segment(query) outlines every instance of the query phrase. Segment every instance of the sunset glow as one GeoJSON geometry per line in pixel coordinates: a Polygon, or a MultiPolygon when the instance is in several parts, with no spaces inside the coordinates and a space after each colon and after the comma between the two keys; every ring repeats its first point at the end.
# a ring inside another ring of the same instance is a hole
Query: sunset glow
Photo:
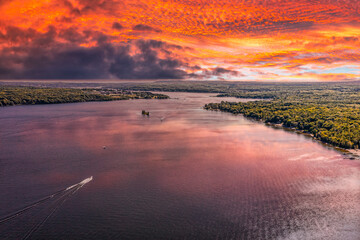
{"type": "Polygon", "coordinates": [[[205,79],[287,81],[339,81],[360,79],[360,0],[322,0],[316,1],[296,0],[135,0],[0,0],[0,79],[82,79],[93,78],[104,79],[109,78],[132,79],[205,79]]]}

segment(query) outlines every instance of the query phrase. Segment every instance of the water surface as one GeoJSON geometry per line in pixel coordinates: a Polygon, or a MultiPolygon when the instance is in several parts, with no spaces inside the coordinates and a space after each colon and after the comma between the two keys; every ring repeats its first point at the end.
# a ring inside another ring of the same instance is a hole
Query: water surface
{"type": "Polygon", "coordinates": [[[201,108],[205,103],[236,99],[209,97],[209,94],[189,93],[169,93],[171,100],[138,100],[50,105],[22,106],[0,108],[0,217],[6,216],[60,190],[93,176],[93,180],[79,189],[67,190],[39,204],[22,214],[0,225],[0,239],[20,239],[26,237],[30,239],[350,239],[360,239],[360,163],[342,158],[341,154],[302,135],[268,127],[260,123],[227,113],[206,111],[201,108]],[[143,109],[150,112],[150,118],[140,115],[143,109]]]}

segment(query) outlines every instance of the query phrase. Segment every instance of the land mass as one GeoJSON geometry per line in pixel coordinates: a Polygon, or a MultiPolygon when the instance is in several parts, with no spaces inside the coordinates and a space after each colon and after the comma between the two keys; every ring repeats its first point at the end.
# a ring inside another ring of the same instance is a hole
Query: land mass
{"type": "Polygon", "coordinates": [[[210,110],[219,110],[229,112],[236,114],[242,114],[250,118],[263,121],[266,123],[284,127],[308,134],[314,138],[328,144],[345,149],[360,149],[360,82],[306,83],[261,83],[257,82],[253,83],[249,82],[179,82],[175,83],[165,82],[154,82],[156,83],[129,84],[121,86],[122,89],[129,89],[155,91],[188,92],[199,92],[218,93],[217,97],[230,97],[259,99],[259,101],[242,103],[231,102],[213,103],[207,104],[204,108],[210,110]]]}
{"type": "Polygon", "coordinates": [[[128,99],[165,99],[170,98],[166,95],[162,94],[156,94],[149,92],[125,91],[113,89],[83,89],[61,88],[47,88],[25,87],[2,86],[4,87],[0,87],[0,106],[26,105],[41,104],[70,103],[80,102],[99,101],[130,100],[128,99]]]}
{"type": "Polygon", "coordinates": [[[279,124],[279,125],[308,133],[313,137],[327,143],[340,147],[350,149],[358,149],[360,146],[360,108],[341,106],[332,106],[316,104],[298,103],[289,104],[288,102],[280,101],[257,101],[255,102],[238,103],[230,102],[212,103],[205,105],[204,109],[213,110],[219,110],[236,114],[243,114],[244,116],[263,121],[266,123],[279,124]]]}
{"type": "MultiPolygon", "coordinates": [[[[256,97],[261,98],[270,98],[270,100],[265,100],[242,103],[232,102],[210,103],[204,106],[205,109],[212,110],[218,110],[238,114],[242,114],[247,117],[284,127],[310,134],[314,138],[337,147],[348,149],[360,149],[360,88],[358,85],[322,84],[308,84],[296,87],[286,85],[273,85],[267,88],[254,88],[250,93],[256,92],[256,97]]],[[[231,96],[241,98],[247,98],[249,93],[241,91],[218,94],[218,96],[231,96]]]]}
{"type": "MultiPolygon", "coordinates": [[[[94,101],[106,101],[142,98],[169,98],[162,94],[153,94],[147,91],[218,93],[217,97],[229,97],[258,99],[259,101],[243,103],[232,102],[212,103],[206,105],[204,109],[213,110],[219,110],[234,113],[275,125],[309,134],[314,138],[333,146],[348,149],[356,149],[351,152],[358,152],[360,147],[360,82],[282,83],[242,82],[179,81],[129,82],[94,83],[59,82],[50,81],[46,82],[23,82],[30,87],[0,87],[0,105],[51,103],[94,101]],[[43,85],[58,88],[43,88],[43,85]]],[[[9,84],[4,82],[0,84],[9,84]]]]}

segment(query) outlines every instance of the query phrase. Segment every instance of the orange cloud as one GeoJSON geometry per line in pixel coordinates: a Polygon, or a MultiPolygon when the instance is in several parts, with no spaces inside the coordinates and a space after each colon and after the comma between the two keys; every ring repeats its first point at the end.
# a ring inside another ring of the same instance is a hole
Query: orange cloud
{"type": "MultiPolygon", "coordinates": [[[[322,74],[334,68],[343,67],[352,71],[348,79],[360,77],[353,71],[360,70],[360,1],[346,0],[320,0],[315,2],[306,0],[255,0],[251,1],[239,0],[71,0],[1,0],[0,5],[0,48],[6,56],[11,57],[11,52],[16,51],[13,56],[21,69],[26,67],[22,61],[18,48],[31,48],[35,42],[43,41],[43,47],[54,47],[57,52],[59,47],[66,49],[76,46],[90,49],[106,43],[115,46],[138,40],[155,40],[182,47],[171,49],[171,56],[182,63],[177,69],[188,73],[187,77],[196,76],[200,69],[208,69],[224,68],[241,72],[248,69],[248,74],[233,74],[230,79],[260,79],[264,76],[250,69],[263,69],[265,73],[271,67],[271,73],[284,77],[293,76],[293,77],[304,76],[308,73],[318,74],[318,79],[323,79],[322,74]],[[50,39],[53,43],[49,44],[50,39]]],[[[337,74],[349,74],[344,72],[328,76],[331,81],[339,78],[337,74]]],[[[209,71],[204,70],[205,76],[209,76],[209,71]]],[[[0,75],[1,73],[1,62],[7,59],[0,60],[0,75]]],[[[160,51],[158,56],[164,53],[160,51]]]]}

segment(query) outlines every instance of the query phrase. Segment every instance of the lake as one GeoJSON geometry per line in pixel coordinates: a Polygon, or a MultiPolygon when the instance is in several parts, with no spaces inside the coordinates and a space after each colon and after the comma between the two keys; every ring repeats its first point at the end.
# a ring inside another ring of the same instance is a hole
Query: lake
{"type": "Polygon", "coordinates": [[[191,93],[167,93],[172,98],[167,100],[141,100],[5,107],[0,108],[0,230],[0,239],[348,239],[360,239],[360,162],[346,159],[342,154],[303,135],[270,127],[239,115],[203,110],[203,105],[210,102],[231,101],[241,101],[233,98],[215,98],[213,94],[191,93]],[[142,110],[150,111],[150,117],[140,115],[142,110]]]}

